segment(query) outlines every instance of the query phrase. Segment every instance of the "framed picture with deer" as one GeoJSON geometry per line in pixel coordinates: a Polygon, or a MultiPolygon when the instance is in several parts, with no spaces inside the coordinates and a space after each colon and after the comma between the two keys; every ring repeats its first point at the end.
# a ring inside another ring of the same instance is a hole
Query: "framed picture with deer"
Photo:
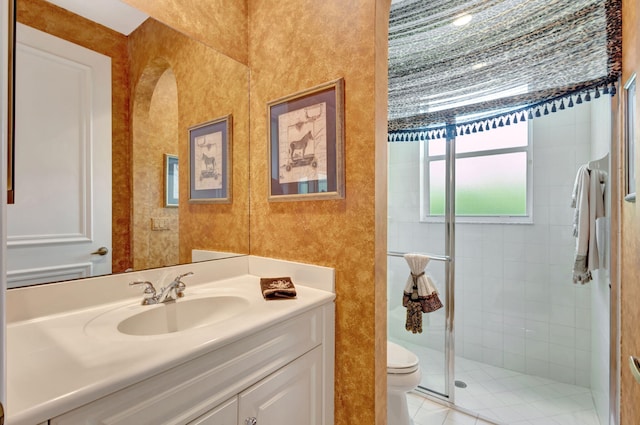
{"type": "Polygon", "coordinates": [[[231,203],[232,149],[232,116],[228,115],[189,128],[189,203],[231,203]]]}
{"type": "Polygon", "coordinates": [[[268,201],[312,200],[327,199],[343,199],[344,193],[344,79],[338,79],[268,103],[269,190],[268,201]]]}

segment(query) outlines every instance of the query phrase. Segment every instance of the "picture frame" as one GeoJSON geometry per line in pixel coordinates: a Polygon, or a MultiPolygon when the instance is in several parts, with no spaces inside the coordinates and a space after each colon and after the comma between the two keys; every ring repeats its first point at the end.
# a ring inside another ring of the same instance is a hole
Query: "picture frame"
{"type": "Polygon", "coordinates": [[[179,177],[178,168],[178,155],[164,154],[164,166],[165,174],[164,185],[165,189],[164,194],[164,206],[168,208],[171,207],[178,207],[178,175],[179,177]]]}
{"type": "Polygon", "coordinates": [[[227,115],[216,119],[192,126],[188,129],[189,137],[189,203],[232,203],[231,185],[232,175],[232,115],[227,115]]]}
{"type": "Polygon", "coordinates": [[[624,112],[624,133],[625,187],[625,201],[630,202],[635,202],[636,197],[635,170],[635,139],[636,125],[635,121],[636,105],[636,74],[634,73],[628,80],[624,86],[623,106],[624,112]]]}
{"type": "Polygon", "coordinates": [[[344,198],[344,80],[340,78],[294,94],[267,103],[268,129],[269,186],[268,201],[319,200],[344,198]]]}

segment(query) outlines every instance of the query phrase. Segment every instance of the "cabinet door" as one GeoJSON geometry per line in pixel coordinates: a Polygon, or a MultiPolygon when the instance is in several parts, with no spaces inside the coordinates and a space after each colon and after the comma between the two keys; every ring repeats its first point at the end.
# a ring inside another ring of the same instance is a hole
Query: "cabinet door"
{"type": "Polygon", "coordinates": [[[251,418],[256,418],[255,425],[322,425],[322,355],[321,346],[316,348],[251,387],[239,395],[238,425],[252,424],[251,418]]]}
{"type": "Polygon", "coordinates": [[[237,407],[238,405],[236,396],[226,402],[215,408],[211,411],[206,413],[197,419],[189,423],[189,425],[234,425],[238,423],[237,414],[237,407]]]}

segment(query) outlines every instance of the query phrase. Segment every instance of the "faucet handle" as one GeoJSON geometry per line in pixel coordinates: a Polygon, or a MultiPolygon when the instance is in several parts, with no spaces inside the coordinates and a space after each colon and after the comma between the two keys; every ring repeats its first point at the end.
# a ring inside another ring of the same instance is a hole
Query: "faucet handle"
{"type": "Polygon", "coordinates": [[[184,291],[186,287],[186,285],[181,280],[182,278],[195,274],[192,272],[188,272],[178,276],[174,279],[175,284],[176,282],[175,293],[177,298],[180,298],[184,296],[184,291]]]}
{"type": "Polygon", "coordinates": [[[147,305],[156,303],[156,292],[155,288],[151,282],[139,280],[140,281],[134,281],[129,283],[130,286],[145,285],[143,293],[144,293],[144,297],[141,305],[147,305]]]}
{"type": "Polygon", "coordinates": [[[129,283],[130,286],[141,285],[145,285],[144,292],[146,294],[151,294],[149,293],[155,294],[156,292],[154,287],[152,283],[148,281],[147,281],[137,280],[139,281],[134,281],[129,283]]]}
{"type": "Polygon", "coordinates": [[[175,293],[177,298],[181,298],[184,297],[184,291],[186,287],[186,286],[182,281],[178,281],[177,285],[175,289],[175,293]]]}
{"type": "Polygon", "coordinates": [[[181,279],[187,276],[193,275],[195,273],[193,272],[188,272],[177,276],[174,280],[174,281],[179,282],[181,281],[181,279]]]}

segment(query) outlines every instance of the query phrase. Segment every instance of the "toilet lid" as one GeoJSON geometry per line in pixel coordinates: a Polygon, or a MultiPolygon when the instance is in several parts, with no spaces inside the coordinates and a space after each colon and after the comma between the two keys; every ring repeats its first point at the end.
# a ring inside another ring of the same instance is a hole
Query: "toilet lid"
{"type": "Polygon", "coordinates": [[[401,346],[390,341],[387,342],[387,369],[388,373],[410,373],[414,371],[418,368],[419,360],[415,354],[401,346]]]}

